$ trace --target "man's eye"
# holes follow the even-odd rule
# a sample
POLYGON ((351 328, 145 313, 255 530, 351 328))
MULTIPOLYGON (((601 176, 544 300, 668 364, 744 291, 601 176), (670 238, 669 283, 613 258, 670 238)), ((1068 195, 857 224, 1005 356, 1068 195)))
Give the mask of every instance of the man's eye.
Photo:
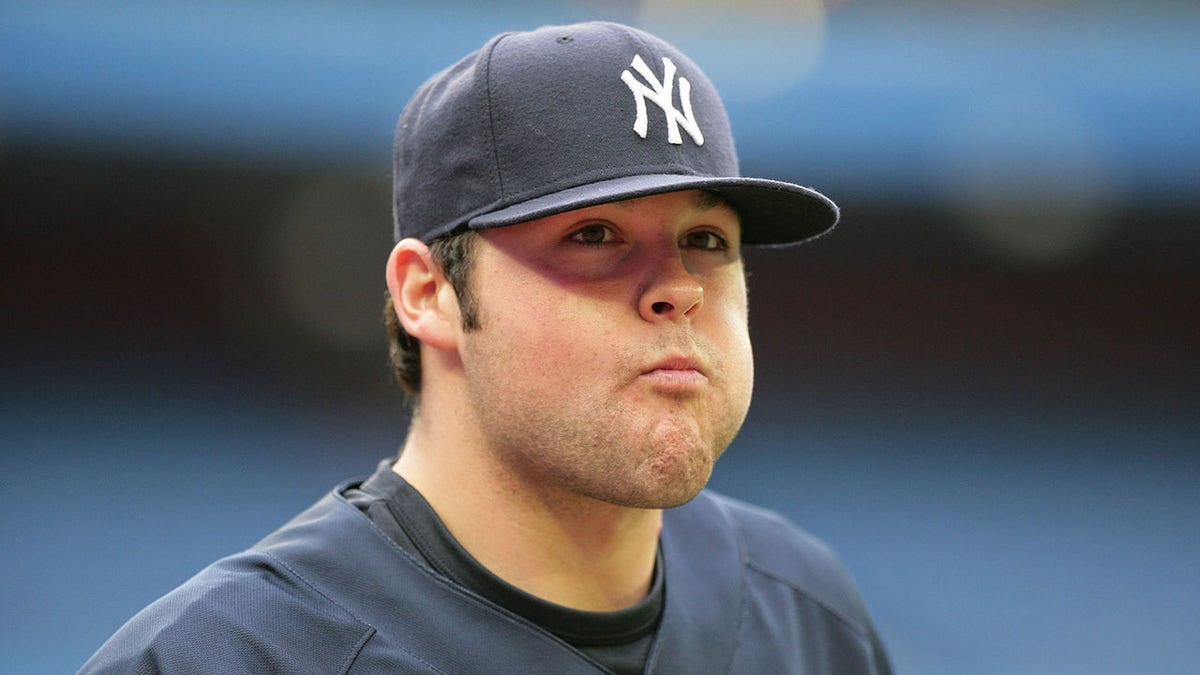
POLYGON ((714 232, 707 230, 700 230, 686 234, 683 242, 686 247, 707 250, 724 250, 728 248, 728 245, 724 238, 714 232))
POLYGON ((591 245, 597 245, 611 242, 616 238, 609 227, 602 224, 592 224, 583 227, 576 231, 571 235, 571 240, 584 244, 591 245))

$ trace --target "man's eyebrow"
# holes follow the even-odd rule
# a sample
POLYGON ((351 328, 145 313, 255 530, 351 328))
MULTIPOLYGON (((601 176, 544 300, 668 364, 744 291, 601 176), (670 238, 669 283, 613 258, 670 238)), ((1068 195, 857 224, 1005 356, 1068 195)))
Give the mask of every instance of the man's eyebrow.
POLYGON ((725 205, 731 206, 723 196, 714 192, 706 191, 700 191, 697 197, 694 210, 698 212, 708 211, 718 206, 725 205))

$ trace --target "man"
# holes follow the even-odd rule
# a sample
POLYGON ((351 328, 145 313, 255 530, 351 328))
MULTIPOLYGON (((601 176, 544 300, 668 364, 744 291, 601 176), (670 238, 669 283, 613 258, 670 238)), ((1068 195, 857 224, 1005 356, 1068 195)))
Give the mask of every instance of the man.
POLYGON ((838 211, 825 197, 797 185, 739 177, 729 124, 715 90, 690 59, 651 35, 618 24, 590 23, 501 36, 423 85, 400 117, 395 144, 395 246, 386 267, 392 360, 415 405, 411 428, 397 461, 385 461, 368 480, 344 485, 250 550, 216 563, 134 618, 85 665, 84 672, 803 673, 890 673, 870 619, 849 578, 827 548, 774 515, 703 490, 715 462, 735 436, 749 407, 753 377, 741 246, 801 242, 833 227, 838 211))

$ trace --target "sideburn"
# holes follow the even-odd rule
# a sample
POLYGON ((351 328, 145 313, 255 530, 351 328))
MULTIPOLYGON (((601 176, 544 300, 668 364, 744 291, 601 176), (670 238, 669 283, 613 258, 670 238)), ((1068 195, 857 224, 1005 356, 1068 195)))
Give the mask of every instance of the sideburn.
POLYGON ((459 304, 462 329, 468 332, 478 330, 481 326, 478 313, 478 301, 471 280, 476 244, 479 238, 478 233, 472 230, 466 230, 449 237, 438 239, 429 244, 430 251, 434 260, 438 263, 455 292, 459 304))

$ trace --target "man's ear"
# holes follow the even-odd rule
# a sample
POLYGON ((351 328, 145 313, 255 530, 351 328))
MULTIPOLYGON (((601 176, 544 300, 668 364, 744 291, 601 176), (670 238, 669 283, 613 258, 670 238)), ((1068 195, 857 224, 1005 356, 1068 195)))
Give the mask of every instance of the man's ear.
POLYGON ((415 238, 405 238, 396 244, 387 262, 386 280, 393 307, 401 324, 409 335, 434 348, 444 350, 456 349, 461 322, 457 297, 452 286, 435 263, 427 245, 415 238))

